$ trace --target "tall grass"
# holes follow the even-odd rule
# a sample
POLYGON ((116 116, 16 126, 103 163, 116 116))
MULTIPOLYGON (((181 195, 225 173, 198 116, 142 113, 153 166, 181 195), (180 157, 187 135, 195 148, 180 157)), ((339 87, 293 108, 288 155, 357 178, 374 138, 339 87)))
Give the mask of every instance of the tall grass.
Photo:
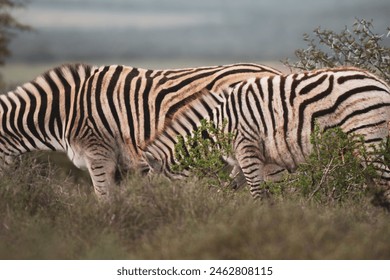
POLYGON ((346 201, 343 205, 325 206, 312 203, 298 196, 282 197, 272 203, 254 201, 247 190, 232 191, 208 187, 207 183, 198 180, 174 182, 159 177, 141 178, 132 174, 115 192, 112 200, 106 203, 98 202, 88 181, 83 179, 75 180, 74 175, 69 175, 67 170, 53 163, 55 156, 46 164, 30 158, 23 160, 15 170, 8 172, 0 178, 0 259, 7 259, 390 259, 390 215, 366 201, 346 201))

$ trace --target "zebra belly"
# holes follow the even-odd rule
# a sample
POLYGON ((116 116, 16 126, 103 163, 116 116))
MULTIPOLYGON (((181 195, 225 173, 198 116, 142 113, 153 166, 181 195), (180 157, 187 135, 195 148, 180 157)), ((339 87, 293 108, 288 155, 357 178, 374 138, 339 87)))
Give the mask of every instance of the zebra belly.
POLYGON ((297 168, 299 164, 305 162, 305 155, 308 154, 310 149, 307 151, 302 151, 299 146, 294 135, 294 131, 291 131, 286 134, 282 133, 279 129, 275 135, 276 136, 268 137, 265 142, 265 147, 264 156, 265 160, 264 164, 276 165, 286 169, 290 172, 294 172, 297 168))
POLYGON ((87 170, 87 165, 85 159, 80 154, 75 152, 73 149, 69 148, 67 152, 67 155, 68 157, 77 168, 85 170, 86 168, 87 170))

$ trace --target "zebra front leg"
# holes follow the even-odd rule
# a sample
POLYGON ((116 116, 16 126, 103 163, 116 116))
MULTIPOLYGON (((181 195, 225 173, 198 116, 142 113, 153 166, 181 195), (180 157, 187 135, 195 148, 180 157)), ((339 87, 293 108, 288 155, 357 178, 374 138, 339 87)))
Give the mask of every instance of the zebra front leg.
POLYGON ((89 172, 93 185, 95 193, 99 199, 110 196, 110 191, 118 182, 120 173, 119 171, 117 158, 115 152, 109 149, 105 149, 102 145, 94 145, 87 147, 83 145, 74 146, 68 150, 68 156, 77 167, 82 168, 86 168, 89 172))

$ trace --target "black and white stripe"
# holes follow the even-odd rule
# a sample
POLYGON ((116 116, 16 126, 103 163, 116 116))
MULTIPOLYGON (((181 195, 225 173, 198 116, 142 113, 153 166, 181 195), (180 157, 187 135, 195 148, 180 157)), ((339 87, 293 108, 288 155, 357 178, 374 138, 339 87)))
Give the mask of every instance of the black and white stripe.
POLYGON ((65 152, 77 167, 85 167, 89 170, 96 194, 106 194, 110 186, 114 185, 122 171, 143 165, 139 147, 165 127, 167 121, 173 117, 180 108, 195 98, 198 92, 205 89, 217 92, 248 78, 278 74, 279 72, 268 67, 250 63, 220 66, 164 70, 151 70, 115 65, 98 68, 80 64, 62 66, 49 71, 31 82, 27 83, 13 91, 0 96, 0 155, 6 164, 11 162, 14 157, 33 150, 57 150, 65 152))
MULTIPOLYGON (((294 171, 299 163, 303 163, 313 148, 309 138, 316 122, 324 130, 337 126, 347 133, 356 133, 364 136, 366 145, 378 145, 389 135, 390 109, 390 90, 387 84, 366 71, 353 68, 336 68, 286 75, 278 75, 245 81, 238 84, 228 91, 221 93, 204 92, 199 98, 181 110, 166 130, 157 137, 145 149, 144 156, 154 171, 162 172, 173 178, 187 175, 187 173, 178 174, 170 170, 170 165, 175 162, 173 151, 178 134, 185 136, 200 125, 201 119, 208 119, 221 128, 223 120, 227 120, 226 132, 234 132, 236 136, 233 142, 234 155, 238 165, 242 169, 251 192, 255 196, 261 195, 263 191, 261 184, 264 180, 266 165, 272 164, 276 173, 283 169, 294 171)), ((388 167, 380 164, 376 167, 386 184, 390 184, 390 173, 388 167)))

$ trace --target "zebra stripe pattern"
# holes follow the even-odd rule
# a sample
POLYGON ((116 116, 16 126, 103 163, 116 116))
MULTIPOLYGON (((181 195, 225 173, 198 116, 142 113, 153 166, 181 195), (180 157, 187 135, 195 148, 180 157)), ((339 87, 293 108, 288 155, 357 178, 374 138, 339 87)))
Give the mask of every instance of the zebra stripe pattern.
POLYGON ((78 64, 76 65, 65 65, 49 71, 31 82, 27 83, 13 91, 0 96, 0 155, 6 165, 12 162, 15 157, 29 151, 38 150, 53 150, 64 151, 77 167, 86 167, 90 173, 95 191, 99 195, 107 195, 110 187, 116 184, 123 171, 146 165, 142 161, 140 147, 166 125, 166 121, 172 118, 181 107, 195 99, 198 92, 204 89, 218 92, 247 78, 278 74, 279 72, 271 68, 255 64, 237 64, 220 66, 164 70, 150 70, 116 65, 97 67, 78 64))
MULTIPOLYGON (((356 133, 364 136, 366 145, 377 145, 389 135, 390 109, 390 90, 387 84, 366 71, 353 68, 338 68, 286 75, 278 75, 245 81, 222 93, 204 93, 201 97, 181 110, 165 131, 156 138, 145 148, 144 158, 155 172, 162 172, 172 178, 180 178, 187 175, 186 171, 178 175, 169 168, 174 161, 174 147, 178 135, 186 136, 199 126, 201 119, 209 119, 218 127, 222 127, 223 120, 227 119, 226 132, 234 132, 233 148, 236 162, 242 170, 252 193, 255 197, 262 196, 264 191, 260 184, 264 181, 264 170, 269 163, 279 168, 276 173, 283 169, 293 172, 299 164, 303 163, 312 150, 310 137, 316 122, 324 130, 337 126, 347 133, 356 133)), ((377 165, 378 171, 388 186, 390 182, 390 171, 387 166, 377 165)))

